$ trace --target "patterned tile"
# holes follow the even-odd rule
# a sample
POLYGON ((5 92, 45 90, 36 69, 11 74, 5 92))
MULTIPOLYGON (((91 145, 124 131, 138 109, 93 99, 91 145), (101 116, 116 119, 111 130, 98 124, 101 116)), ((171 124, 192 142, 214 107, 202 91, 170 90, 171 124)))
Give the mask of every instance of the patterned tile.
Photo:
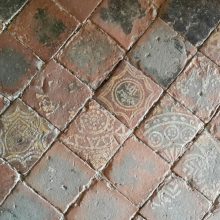
POLYGON ((129 54, 129 57, 131 61, 136 67, 141 69, 145 73, 150 76, 160 85, 167 88, 178 75, 184 67, 187 61, 195 54, 196 50, 190 43, 182 38, 165 23, 161 20, 157 19, 153 24, 146 32, 139 41, 133 48, 129 54))
POLYGON ((207 128, 210 133, 217 139, 220 141, 220 110, 216 115, 211 121, 208 125, 207 128))
MULTIPOLYGON (((10 166, 1 159, 0 160, 0 177, 1 175, 0 182, 0 204, 1 204, 5 197, 8 195, 15 185, 17 181, 18 177, 15 171, 14 170, 10 168, 10 166)), ((0 214, 1 216, 1 212, 0 214)))
POLYGON ((139 71, 128 63, 124 61, 115 71, 113 76, 111 78, 101 89, 97 94, 97 98, 105 107, 116 115, 116 117, 128 126, 128 127, 133 128, 135 127, 145 114, 159 98, 163 90, 151 80, 145 76, 139 71))
POLYGON ((151 150, 146 146, 138 141, 136 138, 132 137, 127 140, 124 145, 116 155, 111 163, 107 168, 104 173, 111 182, 113 182, 117 189, 130 199, 130 200, 136 204, 140 204, 146 200, 149 195, 162 180, 164 175, 169 169, 168 165, 151 150))
POLYGON ((19 183, 4 203, 0 208, 0 216, 2 220, 16 220, 22 220, 26 219, 37 220, 60 220, 61 215, 48 203, 42 199, 28 187, 25 185, 21 183, 19 183))
POLYGON ((56 137, 58 135, 58 131, 44 119, 40 118, 33 110, 29 108, 19 100, 14 102, 0 118, 0 157, 4 158, 12 164, 19 172, 26 173, 41 156, 45 150, 46 150, 56 137))
POLYGON ((112 189, 108 188, 104 182, 98 182, 87 191, 84 195, 80 203, 71 209, 70 210, 66 217, 67 220, 81 219, 92 220, 101 220, 105 219, 118 220, 128 220, 137 210, 130 202, 118 193, 112 189))
POLYGON ((219 169, 220 165, 220 142, 214 139, 211 135, 206 132, 204 132, 193 145, 190 151, 185 154, 178 163, 174 170, 176 172, 183 177, 190 180, 193 185, 200 191, 205 195, 212 200, 216 198, 220 193, 220 173, 219 169))
POLYGON ((180 179, 175 177, 167 182, 159 192, 142 208, 141 213, 145 218, 152 220, 183 220, 194 219, 192 220, 202 219, 202 218, 208 210, 210 206, 210 204, 207 199, 195 191, 193 191, 180 179))
POLYGON ((211 5, 209 0, 198 1, 198 0, 169 0, 164 4, 160 15, 164 20, 172 25, 175 30, 179 32, 183 35, 192 43, 197 46, 202 44, 204 40, 208 37, 211 31, 213 30, 220 20, 220 7, 219 0, 212 0, 211 5))
POLYGON ((17 37, 20 41, 34 50, 38 56, 45 60, 49 60, 49 59, 60 47, 69 36, 77 27, 78 23, 75 19, 55 4, 53 0, 39 0, 37 1, 32 1, 21 13, 15 20, 12 24, 9 29, 11 33, 17 37))
POLYGON ((40 70, 43 63, 41 60, 34 56, 30 49, 27 49, 10 35, 8 33, 4 33, 0 35, 0 67, 1 71, 0 78, 0 92, 8 98, 13 100, 19 96, 20 94, 29 83, 38 70, 40 70))
POLYGON ((94 172, 88 167, 77 157, 61 143, 57 142, 51 148, 44 156, 41 161, 37 164, 26 179, 27 183, 29 184, 43 196, 54 205, 64 211, 77 195, 83 188, 82 187, 88 183, 90 179, 94 176, 95 172, 94 172))
POLYGON ((220 25, 219 25, 215 32, 211 34, 210 38, 207 40, 201 49, 202 52, 217 64, 220 66, 220 25))
POLYGON ((194 138, 196 134, 202 127, 203 123, 189 111, 167 94, 160 100, 160 102, 156 106, 151 113, 147 115, 146 119, 142 122, 139 128, 137 129, 136 134, 139 138, 157 152, 164 158, 169 162, 174 162, 179 156, 183 154, 186 149, 186 144, 190 142, 194 138))
POLYGON ((95 25, 90 22, 88 22, 70 41, 58 57, 61 63, 62 63, 75 73, 80 79, 88 84, 93 88, 96 89, 100 84, 108 75, 113 68, 122 58, 123 50, 118 47, 115 42, 102 31, 98 29, 95 25))
POLYGON ((79 155, 82 159, 88 162, 93 168, 98 169, 105 165, 110 158, 118 148, 121 143, 127 138, 130 133, 130 131, 122 124, 108 112, 101 107, 97 102, 91 101, 88 106, 73 122, 65 133, 61 136, 61 140, 75 153, 79 155))
POLYGON ((127 50, 138 38, 148 27, 156 17, 157 11, 153 4, 148 1, 144 0, 104 0, 100 6, 96 11, 92 19, 93 21, 114 38, 127 50))
POLYGON ((82 22, 88 17, 89 17, 92 12, 101 1, 101 0, 65 0, 55 0, 57 3, 71 14, 76 17, 76 18, 82 22))
POLYGON ((78 79, 65 69, 53 60, 48 63, 48 64, 44 70, 33 80, 29 88, 25 92, 22 98, 25 102, 49 120, 49 121, 60 129, 63 130, 67 125, 75 116, 79 110, 83 107, 87 100, 91 97, 92 93, 89 88, 81 83, 78 79))
POLYGON ((218 66, 217 66, 207 58, 200 53, 198 53, 191 62, 182 74, 178 77, 176 81, 170 88, 169 93, 175 97, 179 101, 204 121, 208 122, 215 112, 217 108, 220 104, 220 95, 219 91, 220 85, 220 70, 218 66))

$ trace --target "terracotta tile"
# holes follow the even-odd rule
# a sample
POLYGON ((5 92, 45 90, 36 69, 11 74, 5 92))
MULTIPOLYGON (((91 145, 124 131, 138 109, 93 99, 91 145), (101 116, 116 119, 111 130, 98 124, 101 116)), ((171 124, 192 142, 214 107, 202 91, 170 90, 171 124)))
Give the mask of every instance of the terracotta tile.
POLYGON ((132 137, 127 140, 124 145, 116 155, 111 163, 107 168, 104 173, 108 179, 116 185, 116 188, 136 204, 140 204, 146 200, 149 195, 163 179, 165 174, 169 169, 168 165, 151 150, 146 146, 137 140, 136 138, 132 137))
POLYGON ((40 118, 33 110, 29 108, 19 100, 16 100, 7 110, 0 118, 0 157, 4 158, 12 164, 17 170, 23 173, 26 173, 40 157, 42 154, 49 146, 54 140, 58 134, 58 131, 44 119, 40 118))
POLYGON ((51 205, 42 199, 28 187, 25 185, 21 183, 19 183, 16 187, 12 194, 11 194, 0 208, 0 211, 1 219, 11 219, 22 220, 26 219, 37 220, 59 220, 61 216, 61 214, 56 211, 51 205))
POLYGON ((87 166, 77 157, 61 143, 57 142, 51 148, 44 156, 41 161, 37 164, 26 179, 27 183, 32 187, 50 202, 57 207, 64 211, 68 206, 74 199, 83 188, 82 187, 88 183, 90 179, 94 176, 95 172, 94 172, 87 166))
POLYGON ((176 101, 167 94, 159 102, 156 106, 151 113, 147 115, 146 119, 142 122, 140 126, 135 133, 139 138, 169 162, 173 162, 181 155, 185 152, 186 148, 186 144, 190 142, 194 138, 198 131, 202 128, 203 124, 200 120, 189 111, 176 101))
POLYGON ((67 220, 83 219, 90 220, 101 220, 105 219, 118 220, 128 220, 137 210, 131 203, 117 192, 112 189, 108 188, 104 182, 98 182, 87 191, 84 195, 80 203, 71 209, 70 210, 66 217, 67 220))
POLYGON ((128 127, 133 128, 135 127, 145 114, 159 98, 163 90, 158 86, 151 80, 145 76, 139 71, 128 63, 124 61, 115 71, 114 75, 111 78, 98 93, 97 98, 106 108, 115 114, 118 118, 120 120, 128 126, 128 127))
POLYGON ((71 14, 76 17, 76 18, 82 22, 87 18, 88 18, 93 11, 101 1, 101 0, 65 0, 55 0, 57 3, 71 14))
POLYGON ((190 151, 185 154, 178 163, 174 170, 177 173, 183 177, 190 180, 191 184, 193 185, 200 191, 209 198, 213 201, 220 193, 220 174, 219 176, 220 170, 220 142, 214 139, 211 135, 206 132, 204 132, 193 145, 190 151))
POLYGON ((204 121, 208 122, 215 112, 217 108, 220 104, 220 95, 219 91, 220 85, 220 71, 219 67, 214 64, 214 63, 204 56, 202 54, 198 53, 196 57, 195 56, 191 62, 185 70, 171 87, 170 86, 169 93, 171 94, 179 101, 204 121))
POLYGON ((202 52, 217 64, 220 66, 220 27, 219 25, 215 32, 211 34, 210 38, 207 40, 201 49, 202 52))
POLYGON ((122 59, 123 55, 123 50, 119 48, 115 42, 102 31, 97 28, 97 26, 89 22, 69 41, 69 42, 62 52, 59 54, 58 58, 60 61, 62 63, 75 73, 80 79, 88 84, 93 88, 96 89, 100 84, 107 76, 116 64, 122 59))
POLYGON ((114 38, 127 50, 138 38, 148 27, 156 17, 157 11, 153 4, 148 1, 144 0, 104 0, 100 6, 96 11, 92 19, 93 21, 114 38))
POLYGON ((34 50, 38 56, 47 61, 60 47, 69 36, 76 28, 78 24, 75 18, 59 8, 52 0, 39 0, 37 1, 31 1, 30 3, 15 20, 9 29, 20 41, 34 50))
POLYGON ((5 1, 1 1, 0 4, 0 23, 7 23, 9 19, 11 19, 21 7, 25 4, 26 0, 9 0, 5 1))
POLYGON ((220 141, 220 111, 219 111, 209 124, 208 123, 207 128, 209 131, 214 137, 220 141))
POLYGON ((10 192, 14 187, 17 181, 18 177, 16 173, 13 169, 9 168, 11 167, 1 159, 0 160, 0 187, 0 204, 2 203, 4 199, 10 192))
POLYGON ((73 122, 68 129, 66 133, 61 136, 61 140, 75 153, 79 155, 82 159, 88 162, 93 168, 98 169, 105 165, 109 160, 110 158, 118 148, 121 143, 127 138, 130 133, 130 131, 121 123, 108 112, 101 107, 97 102, 91 101, 88 106, 73 122))
POLYGON ((40 70, 43 63, 40 59, 36 58, 29 49, 26 48, 11 36, 7 33, 0 34, 0 67, 1 71, 0 78, 0 92, 10 99, 12 100, 19 96, 20 94, 28 84, 38 70, 40 70))
POLYGON ((74 76, 60 65, 53 60, 48 63, 48 64, 44 70, 33 80, 29 88, 25 92, 23 96, 23 100, 29 105, 49 120, 49 121, 60 129, 63 130, 67 125, 75 116, 79 110, 83 107, 87 100, 91 97, 92 93, 90 89, 85 85, 84 85, 74 76))
POLYGON ((129 57, 131 61, 136 67, 141 69, 145 73, 152 77, 158 84, 166 88, 172 83, 184 67, 186 63, 196 52, 196 48, 182 38, 165 23, 162 20, 158 19, 154 23, 147 31, 131 51, 129 54, 129 57))
POLYGON ((177 178, 173 178, 166 183, 163 187, 143 208, 140 212, 146 218, 152 220, 175 220, 180 219, 178 220, 195 219, 201 219, 207 212, 210 206, 210 204, 207 199, 200 194, 196 191, 192 191, 181 179, 177 178))
POLYGON ((220 7, 219 0, 212 0, 211 5, 209 0, 198 1, 196 0, 168 0, 163 6, 160 16, 167 22, 171 24, 175 30, 179 32, 183 35, 192 43, 197 46, 202 44, 204 40, 208 37, 210 33, 215 27, 218 23, 220 19, 220 7))
POLYGON ((0 114, 2 114, 9 105, 10 103, 10 101, 4 97, 5 96, 0 95, 0 114))

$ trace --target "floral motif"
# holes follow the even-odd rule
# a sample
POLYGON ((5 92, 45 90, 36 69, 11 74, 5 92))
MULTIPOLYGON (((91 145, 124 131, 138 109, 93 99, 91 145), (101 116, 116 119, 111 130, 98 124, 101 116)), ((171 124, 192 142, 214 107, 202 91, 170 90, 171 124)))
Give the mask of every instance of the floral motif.
POLYGON ((0 156, 6 159, 11 163, 15 165, 17 169, 24 172, 28 170, 33 163, 38 159, 55 137, 57 132, 53 128, 53 127, 46 123, 46 121, 40 118, 36 113, 29 109, 20 102, 12 109, 14 110, 10 109, 1 117, 1 122, 2 126, 0 132, 0 156))
POLYGON ((72 150, 89 163, 95 168, 98 169, 105 165, 110 158, 113 153, 117 148, 126 138, 130 133, 128 129, 106 111, 102 109, 97 103, 93 101, 89 105, 88 110, 80 114, 79 116, 70 127, 67 133, 62 136, 61 138, 65 144, 71 148, 72 150))
POLYGON ((179 113, 165 113, 152 117, 144 126, 144 137, 148 142, 149 146, 150 146, 157 151, 164 157, 169 161, 174 161, 177 157, 181 155, 184 150, 185 145, 190 142, 197 132, 198 128, 197 122, 193 116, 187 114, 179 113))

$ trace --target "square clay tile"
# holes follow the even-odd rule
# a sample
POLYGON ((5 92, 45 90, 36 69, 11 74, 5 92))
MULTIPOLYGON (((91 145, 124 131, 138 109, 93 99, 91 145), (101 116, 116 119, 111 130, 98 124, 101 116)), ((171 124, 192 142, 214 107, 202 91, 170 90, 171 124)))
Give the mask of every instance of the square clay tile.
POLYGON ((50 124, 44 119, 38 116, 33 110, 28 107, 20 100, 16 100, 0 117, 0 157, 4 158, 19 171, 23 173, 26 173, 42 155, 54 140, 58 134, 58 131, 50 124))
POLYGON ((189 59, 196 53, 196 48, 191 45, 188 41, 186 41, 181 37, 163 21, 158 18, 153 24, 146 32, 134 47, 129 54, 129 58, 134 65, 139 68, 145 73, 152 77, 158 84, 166 88, 172 83, 184 67, 189 59))
POLYGON ((220 141, 220 110, 207 126, 208 131, 217 139, 220 141))
POLYGON ((4 199, 10 192, 14 187, 18 179, 18 177, 15 171, 6 163, 1 159, 0 160, 0 194, 0 205, 4 199))
POLYGON ((174 171, 178 174, 191 182, 191 184, 210 199, 213 200, 220 194, 220 141, 218 141, 207 132, 205 131, 194 143, 189 151, 183 156, 174 169, 174 171))
POLYGON ((29 47, 33 49, 34 52, 44 60, 48 60, 62 45, 69 36, 76 28, 78 26, 78 22, 75 18, 59 8, 52 0, 39 0, 35 1, 31 1, 23 10, 19 16, 15 20, 10 27, 9 30, 14 35, 22 42, 29 47))
POLYGON ((127 220, 138 210, 128 200, 116 191, 111 188, 107 187, 106 183, 104 181, 100 181, 94 185, 85 193, 81 199, 81 201, 71 208, 66 217, 67 220, 102 220, 106 219, 113 220, 127 220))
POLYGON ((220 68, 206 57, 199 53, 193 58, 193 59, 181 75, 177 79, 174 84, 172 84, 168 92, 200 118, 205 122, 208 122, 216 111, 220 103, 220 95, 219 91, 220 85, 220 68))
POLYGON ((0 96, 0 114, 2 114, 9 105, 10 103, 10 101, 1 95, 0 96))
POLYGON ((28 219, 35 220, 60 220, 61 216, 61 214, 47 202, 44 200, 32 190, 29 187, 22 183, 19 183, 0 208, 0 218, 6 220, 30 220, 28 219))
POLYGON ((119 121, 114 117, 107 111, 100 106, 97 102, 91 101, 85 109, 77 117, 70 125, 67 131, 61 136, 61 140, 75 153, 81 157, 84 160, 90 164, 93 168, 98 169, 103 167, 109 160, 118 148, 124 141, 128 137, 131 132, 119 121))
POLYGON ((0 1, 0 24, 7 23, 18 11, 27 1, 28 0, 6 0, 8 1, 2 0, 4 1, 0 1))
POLYGON ((220 24, 217 29, 216 29, 214 33, 212 33, 210 37, 205 43, 201 49, 202 52, 212 60, 218 65, 220 66, 220 24))
POLYGON ((104 0, 95 12, 92 20, 104 30, 121 44, 125 49, 129 49, 130 47, 138 38, 145 31, 155 18, 157 14, 157 10, 155 6, 148 1, 144 0, 104 0))
POLYGON ((168 0, 163 6, 160 15, 161 18, 172 25, 175 30, 179 32, 183 35, 192 43, 197 46, 201 45, 218 23, 220 20, 220 7, 219 0, 212 0, 210 3, 210 0, 201 0, 203 1, 195 0, 168 0))
POLYGON ((114 157, 110 165, 106 168, 104 173, 107 178, 115 185, 118 190, 122 193, 129 199, 137 205, 141 204, 146 200, 149 195, 164 178, 165 173, 169 170, 168 164, 164 161, 149 148, 135 138, 131 137, 125 142, 123 146, 120 150, 114 157))
POLYGON ((18 97, 20 94, 29 83, 38 70, 40 70, 43 63, 42 61, 34 56, 31 50, 26 48, 15 39, 7 33, 0 34, 0 68, 1 72, 0 77, 0 93, 12 100, 18 97))
POLYGON ((90 169, 87 165, 62 144, 57 141, 51 148, 43 157, 39 163, 35 166, 26 179, 27 183, 37 191, 41 195, 44 197, 56 207, 60 208, 64 212, 68 206, 74 199, 82 190, 84 185, 88 184, 89 180, 94 176, 95 172, 90 169))
POLYGON ((116 43, 95 25, 89 22, 69 41, 69 42, 65 48, 61 52, 58 57, 61 63, 74 72, 80 79, 88 84, 93 88, 96 89, 107 76, 114 67, 122 58, 124 53, 123 50, 118 47, 116 43))
POLYGON ((180 178, 175 177, 168 180, 165 184, 147 203, 141 210, 140 212, 146 219, 153 220, 187 220, 191 219, 196 220, 203 219, 203 217, 210 207, 210 204, 208 200, 195 190, 193 190, 180 178))
POLYGON ((67 125, 75 116, 79 110, 83 107, 87 100, 91 97, 92 93, 88 87, 82 83, 74 76, 67 70, 53 60, 48 63, 48 64, 44 70, 39 74, 35 77, 30 86, 25 92, 23 96, 23 100, 40 114, 45 117, 53 124, 60 129, 63 130, 67 125))
POLYGON ((65 0, 55 0, 58 4, 71 14, 76 17, 76 18, 82 22, 87 18, 88 18, 93 11, 101 1, 101 0, 65 0))
POLYGON ((124 62, 119 65, 110 79, 99 91, 97 95, 97 99, 109 110, 117 116, 117 118, 127 125, 127 127, 134 128, 153 105, 159 98, 162 93, 162 89, 149 78, 147 77, 140 71, 126 62, 124 62))
POLYGON ((194 138, 203 125, 201 121, 188 110, 179 103, 172 98, 167 94, 159 102, 156 106, 151 113, 147 115, 146 119, 142 122, 140 126, 136 131, 136 135, 145 143, 158 153, 169 162, 173 162, 180 156, 184 153, 186 149, 186 145, 194 138))

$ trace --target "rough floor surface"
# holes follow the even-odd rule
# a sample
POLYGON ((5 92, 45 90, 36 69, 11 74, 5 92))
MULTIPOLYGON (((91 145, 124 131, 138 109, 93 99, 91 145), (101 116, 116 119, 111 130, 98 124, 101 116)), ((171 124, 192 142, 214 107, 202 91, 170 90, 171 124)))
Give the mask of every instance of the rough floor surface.
POLYGON ((0 220, 220 220, 220 0, 209 0, 0 0, 0 220))

